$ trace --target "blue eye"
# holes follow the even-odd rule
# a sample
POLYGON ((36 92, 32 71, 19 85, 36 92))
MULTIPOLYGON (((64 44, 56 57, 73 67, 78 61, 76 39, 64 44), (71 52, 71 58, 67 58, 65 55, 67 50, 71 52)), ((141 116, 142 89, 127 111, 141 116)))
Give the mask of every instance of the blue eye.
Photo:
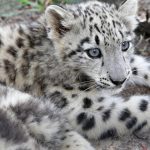
POLYGON ((101 50, 97 48, 92 48, 94 49, 90 49, 86 50, 87 55, 91 58, 94 59, 101 58, 102 56, 101 50))
POLYGON ((130 41, 126 41, 122 43, 122 51, 124 51, 124 52, 128 50, 130 46, 130 41))

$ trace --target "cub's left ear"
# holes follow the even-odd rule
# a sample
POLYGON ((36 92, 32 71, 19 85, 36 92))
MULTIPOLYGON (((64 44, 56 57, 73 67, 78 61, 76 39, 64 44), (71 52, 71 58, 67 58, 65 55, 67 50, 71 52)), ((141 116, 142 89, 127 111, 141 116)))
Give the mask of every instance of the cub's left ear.
POLYGON ((49 26, 53 34, 53 36, 55 36, 59 37, 63 35, 70 30, 71 30, 72 25, 73 15, 69 12, 63 8, 56 5, 51 5, 48 7, 47 8, 45 12, 45 17, 48 28, 49 26))
POLYGON ((138 9, 138 0, 125 0, 124 3, 123 2, 119 8, 119 11, 121 15, 123 18, 123 20, 125 24, 130 30, 134 30, 136 28, 137 24, 136 18, 138 9))

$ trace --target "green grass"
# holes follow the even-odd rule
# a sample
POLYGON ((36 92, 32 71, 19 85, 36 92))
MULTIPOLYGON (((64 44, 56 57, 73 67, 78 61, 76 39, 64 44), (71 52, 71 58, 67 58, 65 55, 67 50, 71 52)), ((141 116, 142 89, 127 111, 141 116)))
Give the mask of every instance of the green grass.
POLYGON ((28 0, 15 0, 21 4, 21 6, 25 6, 23 7, 29 6, 34 9, 36 9, 40 11, 43 11, 45 6, 44 4, 44 0, 38 0, 34 1, 28 0))

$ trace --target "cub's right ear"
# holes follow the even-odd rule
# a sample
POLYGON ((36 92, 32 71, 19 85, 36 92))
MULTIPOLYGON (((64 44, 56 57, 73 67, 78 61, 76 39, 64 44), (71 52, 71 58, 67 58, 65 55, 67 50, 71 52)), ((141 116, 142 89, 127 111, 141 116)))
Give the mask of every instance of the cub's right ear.
POLYGON ((133 31, 136 27, 138 23, 136 19, 138 8, 138 0, 124 0, 124 4, 123 2, 122 4, 119 8, 119 11, 122 17, 125 24, 129 29, 133 31))
POLYGON ((57 35, 59 37, 63 35, 67 32, 70 31, 73 24, 72 25, 73 18, 74 18, 72 14, 63 8, 56 5, 51 5, 48 7, 47 8, 45 12, 46 24, 47 22, 48 27, 50 27, 51 31, 56 33, 54 34, 57 35))

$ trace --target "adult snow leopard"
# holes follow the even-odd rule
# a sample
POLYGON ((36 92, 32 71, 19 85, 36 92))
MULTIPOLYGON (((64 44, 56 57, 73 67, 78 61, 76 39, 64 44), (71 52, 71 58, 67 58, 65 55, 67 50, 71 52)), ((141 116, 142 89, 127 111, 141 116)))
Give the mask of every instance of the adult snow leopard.
POLYGON ((11 89, 7 90, 1 90, 7 101, 3 100, 1 105, 2 113, 1 122, 4 123, 11 120, 10 113, 13 113, 14 118, 22 127, 15 126, 20 130, 24 128, 29 140, 21 141, 26 145, 22 148, 21 144, 14 137, 6 135, 18 135, 17 132, 10 133, 17 128, 0 130, 1 140, 4 146, 3 149, 55 149, 64 149, 73 150, 77 149, 86 150, 94 150, 87 140, 100 140, 112 137, 116 137, 128 133, 136 133, 147 129, 150 125, 150 120, 149 116, 150 112, 150 64, 148 59, 133 54, 133 40, 134 36, 133 31, 137 24, 135 17, 137 10, 137 0, 128 0, 118 8, 113 5, 95 1, 73 5, 60 6, 52 5, 47 8, 44 15, 39 21, 29 24, 14 24, 0 28, 0 80, 2 84, 28 93, 34 96, 43 98, 37 99, 28 95, 30 102, 23 96, 26 94, 15 91, 18 98, 12 94, 11 89), (138 93, 129 95, 129 92, 120 92, 123 88, 127 88, 132 82, 140 86, 144 86, 145 90, 142 94, 138 93), (6 93, 10 91, 9 99, 6 93), (61 115, 57 112, 61 109, 61 115), (58 109, 50 108, 54 106, 58 109), (16 146, 11 148, 11 144, 16 146), (9 143, 10 147, 5 146, 9 143))

